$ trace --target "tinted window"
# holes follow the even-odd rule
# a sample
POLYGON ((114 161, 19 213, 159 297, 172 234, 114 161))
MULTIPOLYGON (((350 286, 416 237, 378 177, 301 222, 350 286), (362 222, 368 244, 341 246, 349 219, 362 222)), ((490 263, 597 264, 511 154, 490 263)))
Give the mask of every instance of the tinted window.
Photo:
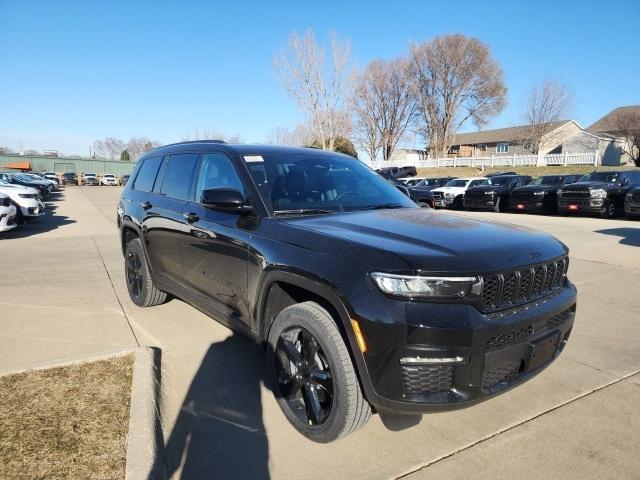
POLYGON ((484 179, 480 179, 478 180, 474 180, 470 182, 469 187, 473 187, 488 184, 489 182, 489 180, 484 179))
POLYGON ((261 162, 247 161, 253 179, 259 186, 265 202, 272 207, 274 211, 297 209, 319 209, 333 211, 355 210, 372 208, 381 205, 392 204, 401 207, 416 207, 411 201, 383 176, 371 170, 358 160, 336 155, 318 155, 310 154, 261 155, 261 162), (265 169, 257 169, 256 165, 262 165, 265 169))
POLYGON ((244 187, 239 177, 231 160, 225 155, 221 153, 209 153, 203 155, 196 190, 197 200, 199 200, 203 191, 208 189, 223 188, 236 189, 244 194, 244 187))
POLYGON ((136 177, 133 187, 134 189, 145 192, 151 192, 153 188, 154 183, 162 158, 163 157, 153 157, 145 160, 143 162, 136 177))
POLYGON ((194 171, 198 158, 198 153, 173 154, 169 159, 165 168, 160 193, 172 198, 183 200, 188 199, 194 171))

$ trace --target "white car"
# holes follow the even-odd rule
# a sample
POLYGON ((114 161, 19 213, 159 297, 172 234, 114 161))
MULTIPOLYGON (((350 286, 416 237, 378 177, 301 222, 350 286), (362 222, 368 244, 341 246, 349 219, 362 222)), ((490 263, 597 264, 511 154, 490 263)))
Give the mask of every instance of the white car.
POLYGON ((26 218, 35 218, 44 214, 45 207, 36 189, 8 183, 4 181, 0 180, 0 193, 9 196, 11 201, 17 207, 16 218, 18 223, 22 223, 26 218))
POLYGON ((0 193, 0 232, 4 232, 12 229, 17 226, 16 221, 17 210, 15 206, 11 203, 11 199, 8 195, 0 193))
POLYGON ((115 175, 111 174, 104 174, 101 179, 100 181, 101 185, 110 186, 108 185, 115 186, 118 184, 117 178, 115 175))
POLYGON ((47 178, 45 179, 56 181, 54 182, 59 183, 59 179, 57 174, 54 172, 43 172, 42 175, 43 178, 47 178))
POLYGON ((444 208, 444 207, 463 208, 463 200, 465 191, 469 188, 484 184, 488 179, 484 177, 472 177, 468 178, 458 178, 451 180, 443 186, 432 190, 434 198, 434 206, 444 208))
POLYGON ((83 173, 81 177, 81 185, 99 185, 99 182, 96 174, 94 173, 83 173))

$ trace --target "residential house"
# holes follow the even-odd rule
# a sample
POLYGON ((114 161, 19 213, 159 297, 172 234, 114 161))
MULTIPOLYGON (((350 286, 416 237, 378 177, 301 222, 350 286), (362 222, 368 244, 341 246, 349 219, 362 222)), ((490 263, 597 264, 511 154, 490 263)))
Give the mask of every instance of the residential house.
MULTIPOLYGON (((529 135, 529 127, 528 125, 456 134, 449 150, 449 156, 472 157, 498 155, 522 155, 531 154, 530 150, 526 148, 526 140, 529 135)), ((544 137, 541 144, 539 153, 543 154, 552 153, 562 153, 562 145, 564 140, 581 131, 582 127, 576 122, 573 119, 549 123, 549 131, 544 137)))
MULTIPOLYGON (((612 139, 612 150, 616 150, 619 158, 619 164, 634 163, 628 153, 633 147, 630 143, 629 138, 627 138, 622 130, 625 120, 630 121, 634 121, 640 124, 640 105, 631 106, 619 107, 613 110, 588 127, 587 131, 595 135, 604 136, 612 139)), ((640 125, 634 128, 640 128, 640 125)))
POLYGON ((393 161, 406 162, 414 162, 427 159, 427 152, 424 150, 415 149, 397 148, 393 152, 389 160, 393 161))

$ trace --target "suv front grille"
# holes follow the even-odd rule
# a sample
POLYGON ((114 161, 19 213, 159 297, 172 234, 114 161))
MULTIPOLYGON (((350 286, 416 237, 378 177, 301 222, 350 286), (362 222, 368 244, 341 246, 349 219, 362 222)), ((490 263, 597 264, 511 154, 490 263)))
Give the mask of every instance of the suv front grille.
POLYGON ((483 200, 490 197, 489 195, 485 195, 485 191, 471 191, 467 190, 465 193, 465 199, 478 199, 483 200))
POLYGON ((443 193, 441 192, 433 192, 433 196, 435 200, 436 199, 441 200, 443 197, 443 193))
POLYGON ((401 371, 407 393, 419 394, 445 392, 451 388, 453 377, 453 367, 449 366, 401 365, 401 371))
POLYGON ((535 200, 535 196, 533 192, 534 191, 513 191, 510 195, 510 199, 517 201, 530 201, 535 200))
POLYGON ((562 189, 560 193, 560 198, 565 199, 586 199, 590 198, 590 191, 588 188, 586 189, 566 188, 568 189, 562 189))
POLYGON ((555 261, 533 267, 520 269, 499 274, 482 276, 483 286, 481 300, 481 310, 486 313, 510 307, 519 304, 529 302, 548 294, 560 288, 568 267, 568 258, 564 257, 555 261))
POLYGON ((640 191, 635 191, 637 192, 633 192, 631 198, 632 203, 636 204, 640 204, 640 191))

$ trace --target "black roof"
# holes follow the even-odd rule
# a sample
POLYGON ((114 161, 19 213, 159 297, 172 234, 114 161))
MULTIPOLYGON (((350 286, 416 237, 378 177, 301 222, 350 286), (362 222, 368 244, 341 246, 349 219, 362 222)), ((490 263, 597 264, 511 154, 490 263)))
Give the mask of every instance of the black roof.
POLYGON ((325 151, 320 149, 303 147, 281 146, 257 144, 231 144, 218 140, 198 140, 171 144, 159 147, 145 154, 141 160, 149 156, 160 154, 183 152, 197 152, 210 150, 211 146, 215 144, 216 150, 241 155, 282 154, 298 154, 328 156, 333 156, 338 155, 356 160, 356 158, 336 152, 325 151))

